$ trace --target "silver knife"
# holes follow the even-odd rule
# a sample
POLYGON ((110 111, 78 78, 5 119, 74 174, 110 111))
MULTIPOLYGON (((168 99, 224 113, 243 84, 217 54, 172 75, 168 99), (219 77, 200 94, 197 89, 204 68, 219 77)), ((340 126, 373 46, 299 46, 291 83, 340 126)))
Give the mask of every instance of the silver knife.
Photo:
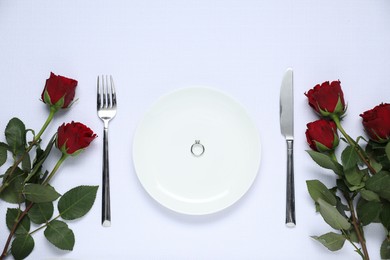
POLYGON ((280 96, 280 120, 281 134, 285 137, 287 145, 287 176, 286 199, 286 226, 292 227, 296 225, 295 212, 295 203, 294 180, 293 148, 294 132, 294 123, 293 88, 293 71, 290 67, 286 72, 283 79, 281 87, 280 96))

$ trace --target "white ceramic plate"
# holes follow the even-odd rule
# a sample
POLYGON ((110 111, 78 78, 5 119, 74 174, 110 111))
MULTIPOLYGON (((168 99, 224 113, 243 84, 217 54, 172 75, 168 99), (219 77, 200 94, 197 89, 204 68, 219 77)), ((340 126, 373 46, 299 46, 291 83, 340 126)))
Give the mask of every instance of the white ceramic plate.
MULTIPOLYGON (((260 162, 260 143, 259 134, 257 129, 243 107, 230 97, 219 91, 208 88, 198 87, 191 87, 178 90, 159 99, 145 115, 136 131, 133 147, 133 157, 135 169, 138 177, 145 190, 157 201, 164 206, 177 212, 194 215, 210 214, 221 210, 233 204, 245 194, 252 184, 257 174, 260 162), (205 149, 201 156, 197 157, 191 153, 191 147, 198 139, 205 149)), ((194 147, 194 153, 202 152, 199 145, 194 147)))

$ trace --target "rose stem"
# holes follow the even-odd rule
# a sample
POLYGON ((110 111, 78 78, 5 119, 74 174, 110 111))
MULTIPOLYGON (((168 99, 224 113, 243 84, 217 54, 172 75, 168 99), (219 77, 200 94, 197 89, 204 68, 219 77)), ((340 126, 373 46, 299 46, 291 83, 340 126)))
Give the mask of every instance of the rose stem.
POLYGON ((8 237, 2 253, 0 257, 0 259, 2 259, 7 256, 8 248, 12 238, 19 224, 22 220, 24 217, 32 207, 34 203, 30 203, 28 207, 26 207, 26 208, 19 217, 13 226, 8 237))
MULTIPOLYGON (((28 212, 32 207, 35 203, 31 202, 22 213, 15 223, 14 224, 10 232, 5 245, 1 257, 0 255, 0 259, 2 259, 7 255, 8 249, 9 246, 12 238, 18 226, 28 212)), ((63 153, 61 157, 58 161, 54 167, 52 171, 45 181, 41 185, 46 186, 50 180, 54 175, 56 173, 60 166, 63 162, 68 156, 67 154, 63 153)))
POLYGON ((52 120, 55 114, 58 110, 53 106, 50 107, 50 112, 48 117, 43 125, 41 129, 35 137, 33 142, 37 142, 52 120))
POLYGON ((363 260, 369 260, 369 256, 364 237, 363 231, 360 227, 358 223, 358 220, 355 214, 355 211, 352 199, 350 198, 349 194, 344 193, 344 195, 348 202, 350 208, 352 220, 352 223, 355 230, 360 244, 361 244, 364 256, 363 255, 363 260))
POLYGON ((48 183, 54 175, 64 161, 68 156, 68 154, 64 153, 62 153, 62 155, 60 159, 58 160, 51 173, 50 174, 42 184, 43 186, 44 184, 44 186, 48 184, 48 183))
POLYGON ((366 165, 372 174, 376 174, 376 171, 371 165, 364 154, 363 154, 364 152, 360 146, 349 136, 343 128, 338 117, 336 116, 331 116, 332 120, 335 122, 337 127, 343 135, 346 138, 350 145, 352 145, 357 153, 361 159, 366 165))
MULTIPOLYGON (((33 147, 39 142, 41 136, 48 126, 52 120, 55 114, 58 110, 51 106, 49 115, 42 127, 41 129, 30 144, 25 151, 20 157, 19 159, 15 161, 8 175, 7 176, 11 176, 17 167, 23 160, 26 154, 30 152, 33 147)), ((7 180, 8 178, 6 176, 6 180, 4 180, 4 184, 0 187, 0 193, 9 185, 9 181, 8 183, 7 180)))

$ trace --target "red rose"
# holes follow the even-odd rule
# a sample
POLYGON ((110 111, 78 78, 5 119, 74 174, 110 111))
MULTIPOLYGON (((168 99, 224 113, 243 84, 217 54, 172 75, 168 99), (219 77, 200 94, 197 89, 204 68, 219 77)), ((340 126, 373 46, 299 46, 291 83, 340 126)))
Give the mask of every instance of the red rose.
POLYGON ((318 120, 307 124, 306 136, 308 144, 313 150, 321 152, 333 150, 339 143, 339 138, 337 132, 337 127, 335 122, 322 119, 318 120))
POLYGON ((378 142, 386 142, 390 140, 390 104, 383 103, 359 115, 363 118, 363 125, 367 133, 371 140, 378 142))
POLYGON ((58 75, 58 76, 51 72, 50 78, 46 80, 45 87, 41 95, 43 102, 58 109, 62 108, 66 108, 70 105, 74 98, 75 94, 75 90, 78 82, 76 80, 68 78, 58 75))
POLYGON ((340 81, 334 81, 330 83, 327 81, 321 84, 317 84, 313 89, 311 89, 305 94, 308 98, 309 105, 319 114, 326 117, 332 115, 336 115, 339 117, 344 114, 346 109, 344 99, 343 92, 341 88, 340 81))
POLYGON ((64 153, 70 155, 76 155, 84 149, 89 146, 89 145, 97 136, 92 130, 83 124, 78 122, 73 122, 66 124, 62 124, 58 129, 56 142, 56 146, 64 153))

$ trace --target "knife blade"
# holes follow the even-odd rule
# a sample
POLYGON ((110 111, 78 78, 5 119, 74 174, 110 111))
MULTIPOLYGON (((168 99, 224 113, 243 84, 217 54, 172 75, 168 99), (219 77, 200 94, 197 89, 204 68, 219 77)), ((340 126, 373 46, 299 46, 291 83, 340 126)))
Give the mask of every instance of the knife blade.
POLYGON ((296 225, 295 212, 295 202, 294 179, 294 173, 293 152, 294 130, 294 111, 293 82, 293 71, 290 67, 285 73, 284 77, 282 81, 280 93, 280 126, 282 135, 285 137, 287 146, 287 172, 286 195, 286 224, 288 227, 292 227, 296 225))

